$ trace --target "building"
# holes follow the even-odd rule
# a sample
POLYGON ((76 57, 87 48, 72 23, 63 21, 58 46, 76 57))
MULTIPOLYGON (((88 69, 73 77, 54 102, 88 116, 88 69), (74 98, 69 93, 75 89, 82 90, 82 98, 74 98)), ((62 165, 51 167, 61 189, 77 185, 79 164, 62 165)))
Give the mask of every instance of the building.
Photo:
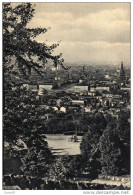
POLYGON ((61 102, 61 99, 57 99, 56 102, 57 106, 60 106, 61 102))
POLYGON ((55 106, 51 107, 53 108, 53 110, 57 111, 58 109, 59 108, 55 106))
POLYGON ((118 77, 118 81, 121 83, 125 82, 126 80, 125 70, 124 69, 123 62, 121 62, 121 66, 118 77))
POLYGON ((89 107, 85 107, 85 112, 91 112, 92 108, 91 106, 89 107))
POLYGON ((74 87, 74 91, 77 92, 81 92, 88 91, 88 86, 83 86, 85 85, 81 86, 83 85, 77 85, 75 86, 74 87))
POLYGON ((34 84, 30 84, 29 86, 29 90, 34 91, 32 92, 37 92, 38 91, 38 87, 35 83, 35 86, 34 84))
POLYGON ((42 91, 43 89, 50 90, 52 89, 53 85, 51 84, 45 84, 43 85, 39 85, 39 90, 42 91))
POLYGON ((95 96, 95 91, 93 92, 94 91, 89 91, 88 94, 88 96, 95 96))
POLYGON ((102 92, 103 91, 110 91, 110 87, 108 86, 97 86, 96 89, 96 91, 102 92))
POLYGON ((121 87, 120 89, 123 91, 127 91, 130 92, 130 87, 121 87))
POLYGON ((61 106, 60 111, 66 113, 66 107, 62 107, 61 106))
POLYGON ((28 90, 35 92, 39 91, 38 90, 38 85, 36 84, 23 84, 23 87, 27 89, 28 90))
POLYGON ((72 102, 72 105, 84 105, 84 101, 80 100, 72 100, 71 104, 72 102))
POLYGON ((90 88, 90 92, 96 92, 96 86, 91 86, 90 88))

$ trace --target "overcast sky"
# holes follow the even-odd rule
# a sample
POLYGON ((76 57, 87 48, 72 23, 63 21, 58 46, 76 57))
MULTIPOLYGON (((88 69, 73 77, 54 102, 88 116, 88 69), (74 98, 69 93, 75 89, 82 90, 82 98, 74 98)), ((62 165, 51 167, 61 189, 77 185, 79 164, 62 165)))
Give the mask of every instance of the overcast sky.
POLYGON ((105 62, 103 63, 119 64, 123 60, 125 64, 130 64, 130 3, 36 3, 36 9, 34 17, 29 24, 30 27, 52 27, 47 33, 38 36, 37 41, 42 42, 46 42, 47 44, 56 43, 61 40, 60 46, 56 49, 56 53, 62 53, 64 58, 65 62, 69 62, 73 63, 80 62, 92 63, 93 62, 98 63, 105 62))

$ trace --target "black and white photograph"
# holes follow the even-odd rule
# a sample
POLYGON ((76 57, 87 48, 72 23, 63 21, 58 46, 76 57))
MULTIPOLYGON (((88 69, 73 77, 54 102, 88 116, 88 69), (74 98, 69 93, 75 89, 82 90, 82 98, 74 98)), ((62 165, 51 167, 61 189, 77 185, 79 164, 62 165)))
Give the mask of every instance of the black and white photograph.
POLYGON ((118 190, 119 192, 123 190, 127 192, 131 190, 131 112, 131 2, 30 2, 2 2, 2 9, 2 80, 3 85, 2 122, 3 158, 2 189, 6 193, 18 190, 68 190, 84 190, 88 191, 97 190, 118 190))

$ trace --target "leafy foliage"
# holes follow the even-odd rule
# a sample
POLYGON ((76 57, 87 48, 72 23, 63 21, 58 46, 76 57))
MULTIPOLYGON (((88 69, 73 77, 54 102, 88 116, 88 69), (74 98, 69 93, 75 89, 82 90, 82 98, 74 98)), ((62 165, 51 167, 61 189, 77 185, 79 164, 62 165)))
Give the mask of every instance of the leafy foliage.
POLYGON ((130 125, 128 121, 130 116, 130 114, 126 112, 121 111, 119 115, 118 120, 116 121, 113 120, 108 123, 107 127, 100 139, 99 144, 99 148, 101 152, 101 156, 100 159, 102 166, 102 171, 104 174, 117 175, 125 174, 129 174, 130 170, 130 125))
POLYGON ((106 119, 107 123, 106 123, 104 118, 100 115, 94 116, 97 117, 93 119, 95 122, 94 126, 91 125, 91 127, 86 134, 82 137, 82 141, 80 145, 80 147, 82 155, 86 160, 85 169, 89 171, 87 172, 93 173, 94 167, 93 165, 99 164, 97 168, 97 173, 100 173, 100 168, 102 173, 102 174, 109 175, 116 175, 129 174, 130 170, 130 127, 129 120, 130 114, 126 112, 121 111, 119 115, 118 120, 110 116, 106 116, 106 119), (98 120, 101 118, 103 120, 98 120), (99 122, 99 126, 97 125, 99 122), (98 127, 97 129, 95 128, 98 127), (98 152, 98 157, 97 155, 98 152))
POLYGON ((4 124, 4 139, 8 140, 9 141, 20 138, 18 137, 22 135, 24 136, 22 137, 30 136, 32 131, 39 131, 40 127, 40 120, 38 120, 38 118, 42 111, 39 109, 38 104, 38 100, 36 100, 36 96, 35 94, 30 92, 25 89, 22 89, 18 86, 12 88, 12 85, 8 85, 8 90, 6 90, 5 99, 5 109, 3 118, 4 124))
MULTIPOLYGON (((4 103, 3 108, 4 112, 3 119, 3 127, 4 141, 14 143, 20 138, 25 142, 28 147, 28 151, 23 161, 23 170, 26 175, 42 176, 46 175, 50 161, 51 157, 51 153, 48 147, 47 143, 41 136, 42 129, 42 125, 40 117, 43 113, 43 109, 40 109, 38 100, 36 98, 36 93, 29 92, 25 89, 21 87, 21 82, 17 83, 13 78, 16 78, 17 73, 16 69, 18 69, 24 78, 28 78, 31 73, 32 75, 32 69, 40 75, 42 75, 43 69, 48 61, 49 59, 53 61, 53 65, 62 64, 63 60, 64 59, 60 59, 61 54, 56 56, 52 55, 53 51, 59 44, 55 44, 48 46, 44 43, 38 43, 35 39, 39 34, 47 32, 47 28, 35 28, 31 29, 27 27, 28 23, 34 16, 35 9, 33 4, 29 3, 23 3, 19 4, 14 8, 11 3, 3 3, 3 62, 4 84, 4 103)), ((13 143, 11 146, 13 147, 13 143)))
POLYGON ((19 68, 19 70, 23 75, 23 76, 27 78, 29 74, 30 74, 32 69, 38 73, 40 75, 49 59, 53 60, 55 66, 57 66, 57 63, 62 64, 63 60, 64 59, 60 59, 61 54, 54 56, 52 54, 54 50, 59 44, 54 44, 50 46, 48 46, 44 43, 38 43, 35 39, 35 37, 42 33, 48 32, 46 28, 27 28, 27 25, 32 18, 34 17, 34 13, 35 11, 34 6, 30 3, 26 3, 18 4, 14 9, 11 4, 12 3, 4 3, 3 6, 3 57, 4 69, 4 73, 8 73, 13 69, 15 65, 19 68), (15 62, 13 65, 9 67, 9 63, 12 58, 14 58, 15 62))
MULTIPOLYGON (((28 148, 25 153, 25 155, 22 155, 22 151, 19 155, 18 154, 19 158, 23 159, 23 165, 22 169, 25 175, 28 175, 44 177, 47 173, 49 165, 51 162, 51 153, 45 140, 42 135, 42 129, 44 128, 41 122, 40 116, 43 114, 43 110, 38 106, 38 100, 36 100, 36 94, 26 91, 26 89, 21 89, 20 87, 16 87, 14 91, 13 92, 11 86, 7 92, 9 93, 9 94, 5 96, 6 104, 4 116, 4 141, 6 141, 12 144, 12 146, 10 149, 10 156, 14 156, 14 149, 13 151, 14 144, 20 137, 26 144, 28 148)), ((5 155, 7 152, 5 147, 5 149, 5 155)))
POLYGON ((88 157, 91 158, 91 157, 97 148, 98 143, 99 139, 107 124, 105 119, 103 115, 100 113, 94 115, 92 116, 87 117, 89 118, 84 118, 84 123, 87 123, 88 125, 88 132, 82 137, 82 141, 80 145, 81 152, 83 156, 88 158, 88 157))
POLYGON ((114 133, 109 131, 105 131, 101 137, 99 143, 99 148, 101 152, 101 156, 100 160, 102 167, 102 173, 105 174, 112 175, 116 175, 120 174, 120 167, 122 159, 121 158, 121 152, 120 141, 118 137, 119 136, 114 135, 114 133))
POLYGON ((130 112, 127 112, 121 111, 118 117, 117 130, 117 134, 118 132, 119 137, 121 140, 122 141, 126 143, 124 144, 127 144, 130 148, 130 112))
POLYGON ((34 132, 36 133, 32 134, 28 141, 28 151, 26 155, 23 159, 23 165, 22 169, 25 175, 29 175, 33 177, 37 177, 41 178, 47 176, 48 176, 48 172, 50 164, 51 164, 51 160, 52 158, 51 153, 48 147, 47 143, 38 132, 34 132))
POLYGON ((61 156, 57 158, 56 158, 54 163, 52 164, 49 174, 53 176, 52 177, 54 176, 55 179, 60 180, 72 179, 76 178, 81 174, 82 170, 82 157, 80 156, 61 156))

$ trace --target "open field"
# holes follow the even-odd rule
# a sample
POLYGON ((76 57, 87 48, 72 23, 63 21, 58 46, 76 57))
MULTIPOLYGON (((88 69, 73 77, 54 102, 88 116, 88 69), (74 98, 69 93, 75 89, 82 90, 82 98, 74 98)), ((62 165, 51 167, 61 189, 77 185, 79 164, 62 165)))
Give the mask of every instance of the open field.
POLYGON ((70 143, 69 138, 71 138, 71 135, 55 134, 57 135, 53 134, 46 134, 46 137, 48 138, 44 139, 48 142, 48 145, 51 150, 53 155, 75 155, 80 154, 80 145, 82 137, 83 136, 78 136, 79 141, 77 142, 71 142, 70 143))

